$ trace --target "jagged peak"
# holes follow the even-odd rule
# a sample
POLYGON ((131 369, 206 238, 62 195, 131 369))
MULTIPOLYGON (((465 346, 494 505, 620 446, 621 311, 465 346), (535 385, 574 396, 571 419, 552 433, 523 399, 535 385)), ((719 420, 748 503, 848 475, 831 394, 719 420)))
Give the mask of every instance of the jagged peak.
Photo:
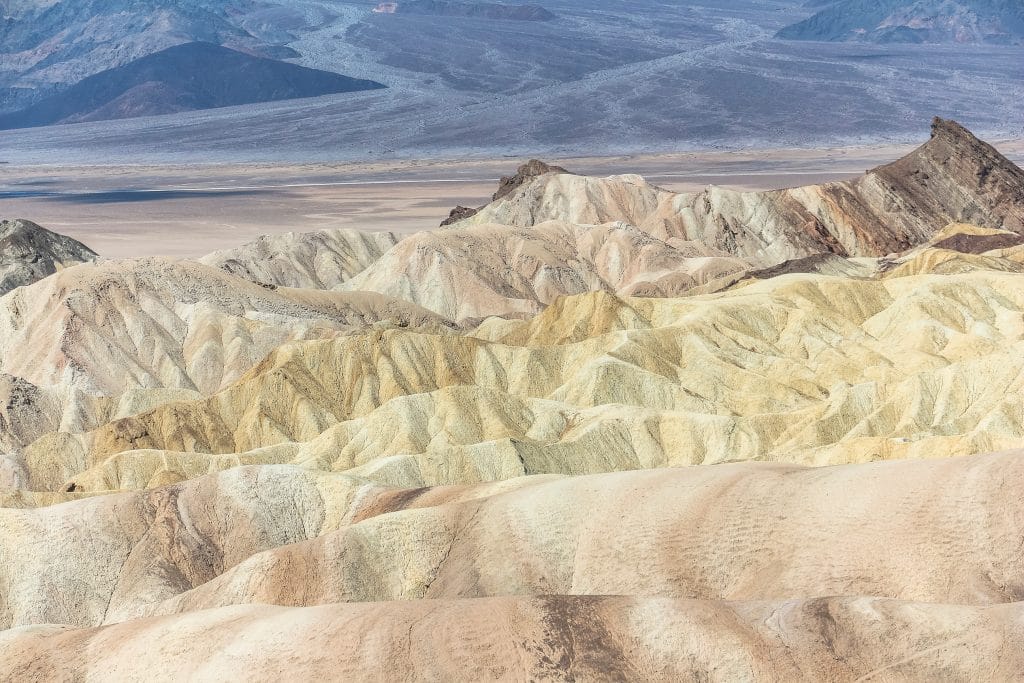
POLYGON ((968 129, 956 121, 951 119, 944 119, 938 116, 934 116, 931 126, 931 137, 934 138, 942 136, 954 138, 963 138, 978 139, 968 129))
POLYGON ((491 199, 496 201, 510 194, 520 187, 536 178, 549 173, 571 174, 571 172, 560 166, 552 165, 537 159, 531 159, 527 162, 519 166, 514 176, 505 176, 501 178, 498 189, 491 199))

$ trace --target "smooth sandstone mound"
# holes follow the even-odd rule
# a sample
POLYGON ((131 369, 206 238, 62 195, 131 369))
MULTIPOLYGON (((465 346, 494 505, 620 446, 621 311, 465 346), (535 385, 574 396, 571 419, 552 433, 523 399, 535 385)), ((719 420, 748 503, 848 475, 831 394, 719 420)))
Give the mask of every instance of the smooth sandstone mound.
MULTIPOLYGON (((314 538, 357 521, 402 508, 410 501, 406 492, 383 489, 359 478, 315 472, 299 467, 262 466, 240 468, 150 491, 88 497, 36 509, 0 509, 0 626, 52 623, 91 625, 123 619, 151 603, 169 599, 206 583, 256 553, 314 538)), ((530 484, 529 479, 470 488, 460 487, 418 493, 420 504, 434 505, 473 499, 530 484)))
MULTIPOLYGON (((1003 454, 818 468, 752 463, 549 479, 491 496, 379 515, 311 540, 257 554, 198 588, 139 610, 148 615, 185 612, 244 603, 296 606, 349 602, 551 594, 656 596, 710 600, 766 600, 865 595, 915 601, 980 605, 1017 602, 1024 598, 1024 575, 1018 529, 1024 515, 1018 492, 1024 473, 1020 450, 1003 454)), ((415 492, 405 506, 415 505, 415 492)))
POLYGON ((238 678, 240 661, 249 680, 307 679, 442 680, 652 680, 932 680, 1013 679, 1024 669, 1019 623, 1023 617, 1021 604, 977 608, 862 598, 824 598, 806 601, 742 603, 701 602, 660 598, 550 596, 453 601, 428 601, 293 608, 257 606, 227 608, 82 630, 59 626, 32 627, 0 633, 0 675, 19 680, 43 680, 61 676, 159 680, 223 680, 238 678))
POLYGON ((0 510, 5 535, 0 540, 0 614, 3 626, 60 623, 86 626, 242 604, 301 606, 348 602, 542 595, 616 595, 746 601, 865 595, 922 602, 990 605, 1020 601, 1024 595, 1024 564, 1018 536, 1024 513, 1018 490, 1024 482, 1024 458, 1016 451, 1001 454, 817 468, 758 463, 614 473, 581 477, 528 477, 498 484, 406 490, 383 489, 351 477, 322 474, 294 467, 245 467, 153 491, 90 498, 35 510, 0 510))

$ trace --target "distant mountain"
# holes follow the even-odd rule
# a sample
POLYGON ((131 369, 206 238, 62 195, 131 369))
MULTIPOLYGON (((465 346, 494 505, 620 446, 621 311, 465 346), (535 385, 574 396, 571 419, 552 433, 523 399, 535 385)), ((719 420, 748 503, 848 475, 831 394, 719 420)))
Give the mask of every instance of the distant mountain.
POLYGON ((175 45, 197 41, 213 43, 275 59, 293 56, 280 54, 280 41, 256 36, 239 25, 242 18, 257 10, 255 0, 0 0, 0 112, 7 113, 21 109, 103 70, 114 68, 175 45))
POLYGON ((382 3, 377 10, 386 13, 468 17, 501 20, 534 21, 546 21, 555 19, 556 15, 541 6, 528 4, 511 5, 483 2, 469 2, 457 0, 409 0, 404 2, 382 3))
MULTIPOLYGON (((810 18, 782 29, 777 35, 782 39, 825 41, 853 41, 879 43, 961 43, 1024 44, 1024 4, 1019 0, 918 0, 911 2, 900 0, 840 0, 829 4, 810 18)), ((815 2, 812 6, 821 6, 822 2, 815 2)))
POLYGON ((0 117, 0 129, 23 128, 54 124, 127 118, 322 95, 383 88, 383 84, 250 55, 208 43, 195 42, 176 46, 95 75, 24 110, 0 117))

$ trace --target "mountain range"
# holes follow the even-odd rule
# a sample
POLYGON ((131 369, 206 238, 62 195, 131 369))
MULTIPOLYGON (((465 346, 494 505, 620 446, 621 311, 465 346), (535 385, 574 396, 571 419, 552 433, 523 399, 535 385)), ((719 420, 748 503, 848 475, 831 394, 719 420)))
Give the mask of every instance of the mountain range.
POLYGON ((341 229, 267 237, 198 259, 106 259, 26 221, 4 225, 23 247, 0 250, 0 265, 43 264, 0 299, 0 677, 22 680, 88 676, 235 678, 243 656, 246 677, 489 678, 859 678, 879 672, 906 679, 1013 677, 1021 671, 1021 486, 1024 482, 1024 171, 954 121, 936 119, 929 140, 911 153, 852 180, 770 192, 671 192, 630 174, 596 179, 534 160, 503 180, 491 201, 446 226, 404 236, 341 229))
POLYGON ((808 19, 782 29, 777 36, 787 39, 825 41, 850 41, 884 43, 987 43, 1007 45, 1024 43, 1024 5, 1014 0, 916 0, 912 2, 897 0, 839 0, 826 3, 823 9, 808 19))
POLYGON ((0 116, 0 129, 44 126, 53 124, 116 119, 163 114, 269 101, 292 99, 383 88, 381 84, 249 55, 208 43, 187 43, 172 47, 89 77, 60 93, 49 97, 22 111, 0 116))
MULTIPOLYGON (((1018 135, 1017 94, 1021 88, 1019 30, 993 0, 920 0, 897 11, 884 3, 825 5, 786 0, 687 3, 547 0, 528 4, 405 2, 390 12, 375 12, 375 3, 316 0, 110 0, 5 3, 0 28, 0 114, 10 114, 59 98, 84 80, 175 46, 202 41, 263 58, 387 85, 387 89, 340 93, 317 98, 243 104, 197 116, 188 111, 109 124, 94 122, 0 134, 6 161, 85 163, 98 157, 120 161, 337 160, 394 156, 422 158, 454 157, 468 150, 480 155, 577 155, 647 152, 716 147, 795 147, 916 140, 917 121, 936 113, 961 120, 990 136, 1002 138, 1018 135), (874 42, 869 34, 884 23, 910 26, 917 42, 874 42), (791 29, 819 11, 824 18, 811 26, 791 29), (946 31, 947 23, 968 28, 946 31)), ((111 105, 115 115, 186 109, 174 87, 139 86, 127 102, 111 105)), ((259 85, 247 100, 263 99, 259 85)))

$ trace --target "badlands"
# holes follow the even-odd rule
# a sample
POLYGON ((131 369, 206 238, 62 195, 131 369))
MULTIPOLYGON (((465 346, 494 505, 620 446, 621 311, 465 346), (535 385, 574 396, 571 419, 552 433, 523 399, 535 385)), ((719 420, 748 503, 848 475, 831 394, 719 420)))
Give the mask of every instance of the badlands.
POLYGON ((591 178, 533 161, 503 180, 491 203, 454 212, 447 225, 407 235, 340 229, 269 236, 196 259, 104 259, 80 243, 19 219, 0 228, 0 680, 1003 680, 1024 678, 1024 252, 1024 171, 955 122, 935 119, 930 140, 908 155, 851 180, 766 192, 716 188, 675 194, 634 175, 591 178))

